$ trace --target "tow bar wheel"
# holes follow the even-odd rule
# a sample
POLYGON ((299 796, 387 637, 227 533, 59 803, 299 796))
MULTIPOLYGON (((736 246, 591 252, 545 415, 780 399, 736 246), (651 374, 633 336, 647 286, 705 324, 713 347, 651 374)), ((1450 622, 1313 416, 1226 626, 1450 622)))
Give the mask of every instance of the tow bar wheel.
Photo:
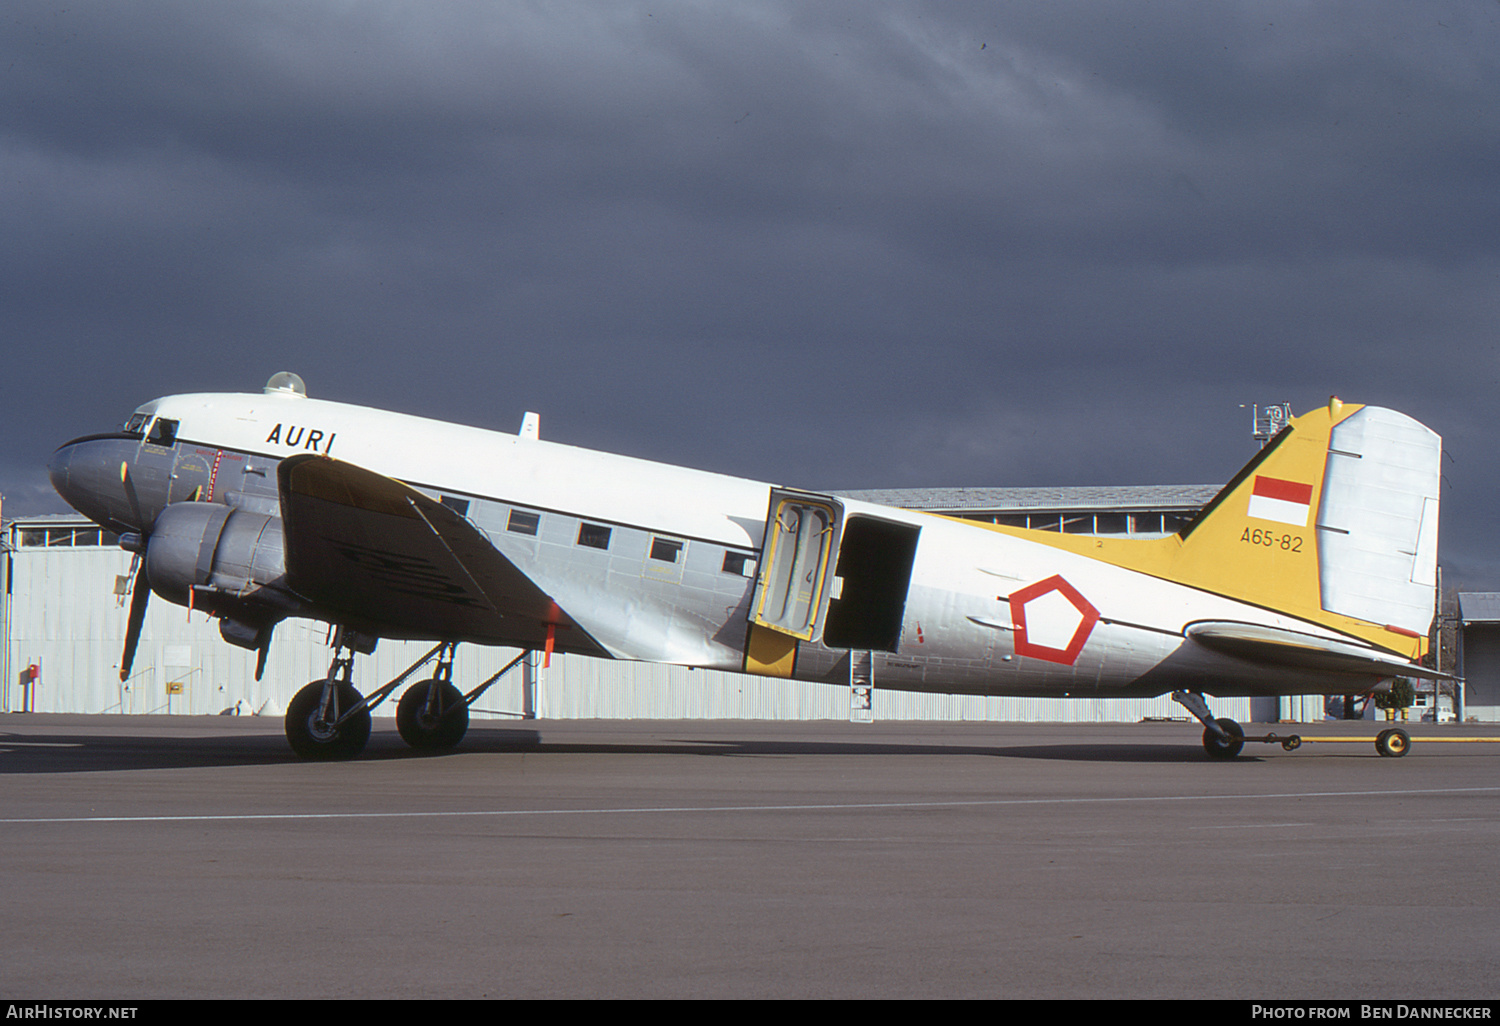
POLYGON ((1399 758, 1406 754, 1410 746, 1410 739, 1404 730, 1397 728, 1392 728, 1382 731, 1377 737, 1375 743, 1378 754, 1382 757, 1399 758))

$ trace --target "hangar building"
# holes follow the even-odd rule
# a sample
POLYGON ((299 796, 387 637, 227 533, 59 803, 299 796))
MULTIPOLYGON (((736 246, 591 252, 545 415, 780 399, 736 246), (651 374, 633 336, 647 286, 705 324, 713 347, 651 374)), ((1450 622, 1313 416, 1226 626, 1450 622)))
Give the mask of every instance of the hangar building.
MULTIPOLYGON (((309 620, 287 620, 277 627, 262 680, 254 680, 255 654, 224 643, 212 618, 159 600, 150 603, 131 677, 121 683, 118 671, 126 626, 132 558, 109 533, 73 514, 21 518, 3 524, 0 611, 0 711, 281 715, 298 688, 326 674, 330 657, 328 626, 309 620)), ((646 718, 849 719, 849 693, 840 687, 714 671, 557 655, 546 668, 536 652, 484 694, 470 712, 476 718, 646 718)), ((1154 486, 1150 487, 905 489, 842 492, 849 497, 970 519, 1079 534, 1157 536, 1174 532, 1217 493, 1218 486, 1154 486)), ((1185 712, 1169 699, 1037 699, 915 694, 882 689, 875 681, 874 719, 1051 722, 1134 722, 1146 717, 1185 719, 1185 712)), ((356 656, 353 681, 366 694, 400 674, 428 650, 429 644, 384 640, 373 654, 356 656)), ((1241 721, 1322 718, 1322 699, 1281 701, 1214 700, 1215 712, 1241 721)), ((521 653, 463 645, 459 648, 452 681, 466 693, 521 653)), ((395 715, 390 704, 376 714, 395 715)))
POLYGON ((1500 592, 1463 592, 1458 595, 1458 615, 1457 674, 1464 678, 1462 706, 1459 716, 1462 720, 1500 721, 1500 592))

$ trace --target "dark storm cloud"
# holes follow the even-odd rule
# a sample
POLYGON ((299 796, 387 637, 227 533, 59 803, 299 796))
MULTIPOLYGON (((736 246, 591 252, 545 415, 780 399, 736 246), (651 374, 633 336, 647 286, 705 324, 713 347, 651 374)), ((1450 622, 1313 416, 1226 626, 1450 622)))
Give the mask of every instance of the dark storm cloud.
POLYGON ((513 430, 526 408, 559 440, 809 486, 1223 481, 1251 453, 1244 402, 1290 400, 1300 412, 1336 393, 1409 411, 1449 438, 1445 559, 1500 574, 1486 522, 1500 495, 1490 478, 1500 284, 1500 4, 921 4, 21 3, 8 4, 0 43, 1 296, 14 398, 0 477, 12 514, 48 500, 41 468, 57 441, 116 422, 140 400, 171 391, 253 389, 278 368, 302 372, 314 394, 513 430))

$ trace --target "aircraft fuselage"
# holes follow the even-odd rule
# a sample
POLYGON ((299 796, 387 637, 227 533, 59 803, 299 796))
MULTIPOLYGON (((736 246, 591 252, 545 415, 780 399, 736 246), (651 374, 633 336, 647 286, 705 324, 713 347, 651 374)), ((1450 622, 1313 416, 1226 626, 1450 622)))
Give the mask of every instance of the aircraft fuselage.
MULTIPOLYGON (((1223 696, 1368 691, 1383 675, 1248 659, 1195 641, 1189 629, 1201 623, 1257 625, 1335 644, 1356 641, 1345 630, 1092 556, 1085 541, 973 523, 427 419, 270 391, 266 394, 201 394, 166 397, 140 407, 128 431, 79 439, 60 448, 50 467, 54 485, 75 508, 114 530, 147 538, 184 503, 224 505, 245 525, 245 569, 190 565, 178 589, 151 575, 159 594, 234 618, 310 615, 378 635, 539 647, 543 638, 557 650, 845 684, 860 674, 880 688, 985 695, 1115 696, 1160 694, 1179 687, 1223 696), (525 614, 476 617, 451 634, 309 600, 275 576, 281 552, 278 467, 291 456, 326 456, 401 482, 456 512, 556 606, 560 630, 525 614)), ((359 551, 368 568, 407 593, 427 586, 424 567, 371 544, 359 551)), ((1310 553, 1316 543, 1311 529, 1285 533, 1310 553)), ((1404 635, 1393 635, 1387 651, 1401 653, 1404 635)))

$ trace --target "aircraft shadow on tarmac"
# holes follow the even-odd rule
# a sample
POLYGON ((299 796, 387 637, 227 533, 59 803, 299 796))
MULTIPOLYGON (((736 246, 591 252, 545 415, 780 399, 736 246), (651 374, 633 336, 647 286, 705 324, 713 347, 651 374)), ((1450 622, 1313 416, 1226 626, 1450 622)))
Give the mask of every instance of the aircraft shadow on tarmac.
MULTIPOLYGON (((950 744, 816 740, 695 738, 690 727, 677 738, 648 741, 546 741, 539 730, 528 728, 475 726, 456 749, 438 752, 410 750, 393 730, 377 730, 357 762, 452 758, 466 755, 528 752, 540 755, 663 755, 746 758, 826 755, 900 757, 960 756, 1105 763, 1203 764, 1209 760, 1190 737, 1179 743, 950 744)), ((0 733, 0 775, 117 771, 302 763, 279 734, 264 732, 185 736, 76 732, 64 728, 48 732, 0 733)), ((1235 761, 1260 761, 1248 754, 1235 761)))

